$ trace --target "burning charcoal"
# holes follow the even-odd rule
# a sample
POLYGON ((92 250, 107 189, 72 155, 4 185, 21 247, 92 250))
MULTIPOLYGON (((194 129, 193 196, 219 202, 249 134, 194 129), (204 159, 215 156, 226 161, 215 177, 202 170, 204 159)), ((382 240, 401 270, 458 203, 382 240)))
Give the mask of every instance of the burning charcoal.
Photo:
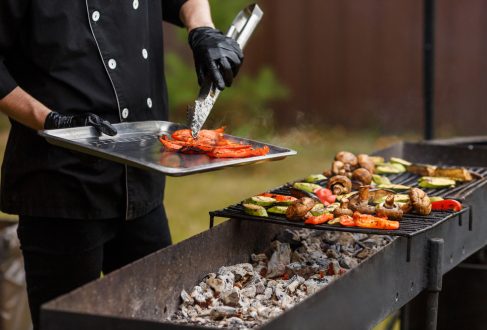
POLYGON ((374 253, 373 252, 373 251, 368 248, 365 248, 357 254, 356 255, 357 258, 361 259, 365 259, 374 253))
POLYGON ((227 320, 227 324, 232 327, 236 327, 244 325, 244 321, 241 319, 237 317, 232 317, 227 320))
POLYGON ((292 247, 290 248, 294 249, 300 246, 301 242, 298 235, 294 232, 290 230, 286 230, 276 236, 275 240, 276 240, 283 243, 287 243, 292 247))
POLYGON ((194 304, 194 299, 183 289, 181 292, 181 298, 184 304, 190 304, 190 305, 194 304))
POLYGON ((211 319, 215 320, 219 320, 230 317, 236 315, 237 311, 237 309, 232 307, 224 306, 220 306, 222 307, 213 307, 210 312, 210 315, 211 319))
POLYGON ((277 300, 281 300, 286 296, 285 289, 284 289, 282 284, 280 282, 276 287, 274 293, 277 300))
POLYGON ((290 245, 287 243, 281 243, 278 241, 274 241, 272 244, 274 251, 268 263, 268 272, 267 277, 271 278, 284 275, 286 265, 290 263, 291 253, 290 245))
POLYGON ((338 259, 339 261, 339 265, 344 268, 347 269, 351 269, 357 266, 358 266, 358 261, 354 258, 344 255, 338 259))
POLYGON ((341 272, 341 268, 339 262, 336 260, 331 260, 331 261, 328 267, 327 271, 327 275, 339 275, 341 272))
POLYGON ((252 254, 251 256, 251 260, 255 263, 263 262, 267 262, 268 260, 267 256, 265 254, 261 253, 262 254, 252 254))
POLYGON ((222 293, 221 299, 225 305, 230 306, 236 307, 239 305, 240 297, 240 290, 236 288, 233 289, 233 290, 222 293))

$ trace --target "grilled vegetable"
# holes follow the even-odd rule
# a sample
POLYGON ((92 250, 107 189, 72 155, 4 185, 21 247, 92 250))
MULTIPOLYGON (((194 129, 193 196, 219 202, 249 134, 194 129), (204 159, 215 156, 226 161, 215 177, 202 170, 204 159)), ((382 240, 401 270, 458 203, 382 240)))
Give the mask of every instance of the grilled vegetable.
POLYGON ((363 185, 370 185, 372 181, 372 174, 367 169, 363 168, 358 168, 352 172, 352 184, 357 188, 363 185))
POLYGON ((437 168, 434 172, 434 176, 437 177, 446 177, 459 181, 470 181, 473 179, 471 174, 467 169, 463 168, 437 168))
POLYGON ((325 223, 334 218, 332 214, 326 213, 319 216, 312 216, 307 218, 304 223, 307 224, 309 224, 316 225, 325 223))
POLYGON ((377 188, 382 189, 386 189, 396 191, 402 191, 410 189, 410 186, 403 185, 397 184, 381 184, 377 186, 377 188))
POLYGON ((395 157, 391 157, 390 160, 391 163, 400 164, 407 167, 412 165, 412 163, 403 159, 395 157))
POLYGON ((349 200, 345 198, 341 200, 341 203, 339 207, 335 209, 333 213, 335 217, 339 217, 343 215, 353 216, 353 211, 349 209, 349 200))
POLYGON ((403 212, 399 205, 395 202, 395 195, 391 195, 386 198, 386 199, 384 203, 379 204, 376 208, 376 215, 379 217, 384 217, 390 219, 397 220, 401 220, 403 216, 403 212))
POLYGON ((336 202, 326 207, 326 212, 333 213, 335 209, 339 207, 340 205, 340 204, 336 202))
POLYGON ((267 208, 267 213, 280 214, 286 214, 286 213, 288 206, 281 206, 277 205, 272 207, 268 209, 267 208))
POLYGON ((462 204, 459 202, 455 200, 443 200, 441 201, 436 201, 431 203, 433 212, 434 211, 453 211, 457 212, 461 210, 462 210, 462 204))
POLYGON ((335 218, 331 220, 329 220, 327 224, 330 225, 340 225, 340 218, 335 218))
POLYGON ((327 188, 331 190, 332 191, 334 195, 338 195, 345 194, 350 192, 352 188, 352 184, 350 180, 350 179, 345 176, 341 175, 338 175, 334 176, 328 181, 327 188))
POLYGON ((371 174, 374 173, 375 169, 375 164, 372 159, 368 155, 364 154, 359 154, 357 157, 359 167, 363 168, 369 171, 371 174))
POLYGON ((376 165, 384 164, 385 163, 385 159, 383 157, 377 156, 369 156, 370 160, 372 160, 372 162, 376 165))
POLYGON ((400 225, 398 221, 393 221, 378 217, 370 215, 365 214, 361 214, 358 212, 354 212, 353 219, 357 227, 372 229, 378 229, 395 230, 399 229, 400 225))
POLYGON ((298 199, 296 197, 278 194, 268 193, 263 193, 259 195, 272 198, 276 200, 276 204, 281 205, 287 206, 291 204, 294 201, 298 199))
POLYGON ((318 188, 313 192, 319 199, 323 204, 327 206, 335 202, 336 199, 336 195, 333 195, 332 191, 326 188, 318 188))
POLYGON ((274 205, 276 203, 276 199, 270 197, 262 196, 254 196, 244 201, 247 204, 253 204, 266 207, 274 205))
POLYGON ((324 205, 320 203, 317 203, 310 211, 310 213, 314 216, 318 216, 328 212, 324 205))
POLYGON ((245 213, 252 216, 266 217, 268 216, 267 212, 265 208, 259 205, 254 204, 250 204, 244 203, 243 205, 245 213))
POLYGON ((346 151, 342 151, 338 153, 337 153, 335 157, 336 162, 337 161, 341 161, 344 165, 345 163, 345 170, 348 172, 352 170, 358 165, 358 161, 356 156, 352 153, 346 151))
POLYGON ((391 181, 387 177, 376 174, 373 174, 372 177, 372 181, 377 185, 391 184, 391 181))
POLYGON ((323 187, 313 183, 303 182, 296 182, 293 184, 293 188, 295 188, 309 193, 313 193, 316 189, 319 189, 323 187))
POLYGON ((310 176, 306 177, 305 181, 309 183, 312 183, 320 181, 325 180, 328 178, 322 174, 314 174, 312 175, 308 175, 310 176))
POLYGON ((302 221, 308 212, 313 208, 316 203, 313 199, 306 197, 304 197, 297 200, 291 204, 288 208, 286 212, 286 216, 288 220, 295 221, 302 221))
POLYGON ((339 219, 339 223, 343 226, 348 227, 353 227, 355 226, 355 222, 353 218, 351 216, 345 215, 343 215, 338 218, 339 219))
POLYGON ((407 166, 407 171, 410 173, 416 174, 422 176, 434 176, 435 170, 436 170, 436 166, 421 164, 413 164, 409 166, 407 166))
MULTIPOLYGON (((429 215, 431 212, 431 202, 427 194, 422 190, 418 188, 411 188, 409 192, 410 204, 415 212, 421 215, 429 215)), ((407 204, 402 208, 405 214, 407 213, 406 208, 407 208, 407 204)))
POLYGON ((448 178, 440 177, 432 177, 424 176, 426 177, 422 177, 418 180, 419 184, 418 185, 423 188, 447 188, 454 187, 456 183, 454 180, 448 178))
POLYGON ((443 201, 444 199, 443 197, 437 196, 431 196, 430 199, 431 202, 443 201))
POLYGON ((350 202, 350 209, 353 211, 357 211, 361 213, 368 214, 374 214, 375 212, 375 207, 369 205, 369 194, 370 186, 363 186, 359 188, 359 193, 351 197, 350 202))
MULTIPOLYGON (((394 194, 394 198, 396 203, 408 203, 409 201, 409 196, 406 194, 394 194)), ((376 200, 374 200, 374 203, 379 204, 384 203, 387 198, 390 195, 385 195, 387 196, 382 196, 380 199, 376 200)))
POLYGON ((406 169, 403 165, 395 163, 394 164, 390 163, 386 163, 381 165, 376 166, 376 173, 379 174, 398 174, 406 171, 406 169))

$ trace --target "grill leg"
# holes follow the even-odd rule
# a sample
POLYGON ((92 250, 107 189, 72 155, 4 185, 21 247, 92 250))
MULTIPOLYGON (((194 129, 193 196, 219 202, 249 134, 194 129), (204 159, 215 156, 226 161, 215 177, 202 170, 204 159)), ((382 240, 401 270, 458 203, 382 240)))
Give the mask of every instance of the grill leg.
POLYGON ((209 227, 210 229, 213 228, 214 224, 214 215, 210 215, 210 225, 209 227))
POLYGON ((410 308, 409 304, 405 304, 400 310, 400 329, 403 330, 410 330, 410 308))
POLYGON ((443 254, 444 240, 439 238, 434 238, 429 240, 430 255, 427 294, 427 301, 426 322, 425 329, 430 330, 437 330, 438 308, 439 293, 442 287, 442 264, 443 254))

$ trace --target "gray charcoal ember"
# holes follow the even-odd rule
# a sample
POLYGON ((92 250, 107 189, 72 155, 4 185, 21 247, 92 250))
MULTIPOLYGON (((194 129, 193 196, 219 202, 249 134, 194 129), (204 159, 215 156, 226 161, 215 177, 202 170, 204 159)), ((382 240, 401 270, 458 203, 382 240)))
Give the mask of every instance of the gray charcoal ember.
POLYGON ((220 298, 225 305, 230 306, 236 307, 239 306, 240 297, 240 293, 238 288, 234 288, 234 289, 222 293, 220 298))
POLYGON ((206 303, 206 298, 203 291, 201 287, 197 286, 195 286, 192 291, 190 295, 196 302, 202 304, 202 303, 206 303))
POLYGON ((193 320, 201 325, 204 325, 208 323, 208 320, 204 318, 200 317, 198 317, 193 320))
POLYGON ((347 233, 345 232, 340 235, 337 241, 337 244, 339 244, 343 246, 349 246, 354 245, 356 241, 351 233, 347 233))
POLYGON ((355 256, 360 259, 365 259, 374 254, 374 252, 368 248, 365 248, 358 253, 355 256))
POLYGON ((296 250, 292 252, 291 258, 291 262, 293 263, 297 262, 298 263, 302 263, 306 261, 307 260, 306 256, 296 250))
POLYGON ((274 291, 274 294, 277 299, 277 300, 281 301, 279 300, 285 299, 283 298, 288 295, 285 293, 285 289, 282 284, 278 284, 280 285, 277 285, 274 291))
POLYGON ((341 235, 341 233, 339 232, 328 231, 324 232, 322 236, 321 236, 324 241, 330 244, 335 244, 333 243, 337 242, 341 235))
POLYGON ((294 293, 300 284, 304 282, 304 280, 303 278, 303 282, 302 282, 296 278, 297 279, 293 279, 293 280, 286 288, 290 293, 294 293))
POLYGON ((320 289, 320 288, 316 280, 312 279, 308 279, 299 287, 303 288, 301 289, 307 293, 307 295, 311 295, 313 294, 320 289))
POLYGON ((223 280, 220 278, 210 278, 206 280, 206 282, 216 293, 220 293, 224 290, 225 286, 224 280, 223 280))
POLYGON ((268 272, 267 265, 267 263, 258 263, 254 268, 255 272, 261 276, 266 276, 268 272))
POLYGON ((241 263, 243 264, 239 264, 232 266, 228 266, 226 267, 226 271, 228 271, 232 272, 235 276, 235 281, 238 281, 248 275, 252 275, 253 273, 253 267, 251 264, 247 263, 241 263))
POLYGON ((221 274, 219 270, 219 273, 218 278, 220 278, 223 282, 223 288, 221 292, 231 291, 234 286, 235 280, 235 276, 232 272, 228 271, 222 271, 221 274))
POLYGON ((181 298, 184 304, 190 304, 190 305, 194 304, 194 299, 183 289, 181 292, 181 298))
POLYGON ((339 253, 336 251, 334 247, 330 248, 326 251, 326 253, 327 257, 330 258, 337 259, 339 257, 339 253))
POLYGON ((268 263, 268 272, 267 277, 270 278, 281 276, 285 273, 285 269, 286 265, 290 263, 291 255, 291 249, 289 243, 281 243, 275 240, 272 244, 274 251, 268 263))
POLYGON ((274 310, 269 307, 260 307, 262 308, 258 308, 257 311, 258 315, 266 319, 269 319, 271 314, 273 311, 274 310))
POLYGON ((351 269, 357 266, 358 266, 358 261, 354 258, 349 256, 343 255, 338 259, 339 263, 340 266, 346 269, 351 269))
POLYGON ((251 284, 241 290, 241 295, 246 297, 249 298, 254 298, 257 292, 256 287, 254 284, 251 284))
POLYGON ((333 260, 335 259, 331 260, 329 266, 327 270, 327 274, 335 275, 339 275, 341 272, 341 268, 339 263, 338 260, 333 260))
POLYGON ((181 306, 181 311, 183 315, 187 318, 189 318, 196 317, 198 314, 196 310, 193 306, 186 305, 182 305, 184 306, 181 306))
POLYGON ((231 317, 226 321, 228 325, 235 327, 235 326, 239 326, 244 325, 244 321, 241 319, 237 317, 231 317))
POLYGON ((237 309, 233 307, 226 306, 223 306, 219 307, 213 307, 210 311, 209 317, 214 320, 219 320, 230 317, 236 315, 237 311, 237 309))
POLYGON ((273 289, 268 287, 269 288, 266 288, 263 294, 260 294, 256 296, 256 299, 261 301, 270 300, 272 297, 273 293, 273 289))
POLYGON ((258 314, 256 310, 253 310, 249 312, 249 316, 254 319, 257 319, 258 318, 258 314))
POLYGON ((280 301, 279 303, 279 307, 285 310, 291 308, 294 304, 294 300, 289 295, 285 295, 280 301))

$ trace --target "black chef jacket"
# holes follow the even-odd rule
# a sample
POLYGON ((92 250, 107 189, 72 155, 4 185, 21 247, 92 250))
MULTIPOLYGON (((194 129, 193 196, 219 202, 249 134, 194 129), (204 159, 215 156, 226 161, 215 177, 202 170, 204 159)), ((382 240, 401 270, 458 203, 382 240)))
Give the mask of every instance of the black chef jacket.
MULTIPOLYGON (((65 114, 92 112, 113 123, 131 121, 168 120, 167 95, 163 69, 162 19, 181 25, 179 11, 185 0, 95 0, 74 1, 60 0, 0 0, 0 100, 18 85, 53 110, 65 114)), ((13 120, 2 167, 1 190, 1 208, 4 212, 32 216, 85 219, 98 219, 120 217, 129 219, 144 215, 162 202, 164 185, 163 176, 73 152, 50 145, 34 131, 13 120)))

